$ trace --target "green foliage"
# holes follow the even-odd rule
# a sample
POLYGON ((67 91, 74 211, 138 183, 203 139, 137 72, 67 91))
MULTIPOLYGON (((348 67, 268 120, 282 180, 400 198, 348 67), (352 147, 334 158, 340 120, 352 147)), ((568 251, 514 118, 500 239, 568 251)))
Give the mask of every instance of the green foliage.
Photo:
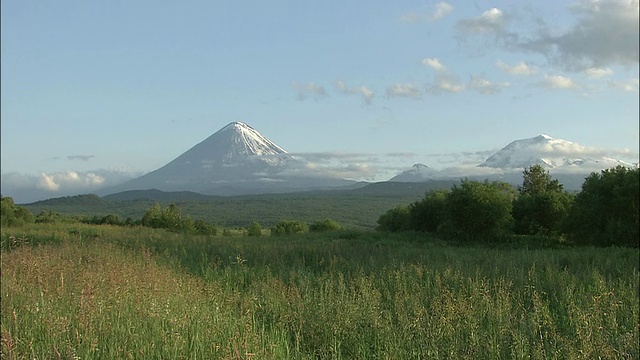
POLYGON ((146 212, 141 221, 141 225, 154 228, 160 228, 176 232, 192 233, 206 235, 217 235, 217 228, 214 226, 202 220, 196 220, 195 222, 188 216, 183 217, 181 211, 175 204, 169 204, 167 207, 163 208, 157 203, 150 208, 146 212))
POLYGON ((536 165, 524 170, 523 177, 523 184, 519 189, 519 197, 514 201, 512 213, 514 220, 514 229, 517 234, 530 235, 557 235, 560 230, 560 225, 566 216, 573 200, 573 196, 563 191, 562 186, 556 179, 552 179, 549 173, 540 165, 536 165))
POLYGON ((409 230, 411 227, 411 220, 409 207, 400 205, 389 210, 385 213, 380 216, 377 222, 378 224, 377 230, 395 232, 409 230))
POLYGON ((426 193, 423 199, 414 203, 409 206, 410 226, 412 230, 427 232, 436 232, 438 228, 447 218, 446 207, 448 190, 432 190, 426 193))
POLYGON ((443 229, 447 236, 455 236, 462 240, 475 241, 489 241, 507 233, 511 230, 512 220, 511 212, 513 199, 515 195, 513 190, 509 184, 498 182, 489 183, 488 181, 482 182, 464 180, 459 186, 455 185, 446 197, 448 226, 443 229))
MULTIPOLYGON (((388 209, 401 204, 408 204, 421 198, 427 185, 416 184, 411 192, 388 193, 387 189, 380 193, 360 193, 356 191, 344 191, 283 194, 268 194, 245 196, 214 197, 198 200, 180 200, 179 205, 182 215, 228 228, 246 227, 251 220, 259 221, 265 229, 282 219, 295 219, 310 224, 319 219, 331 218, 344 226, 362 229, 374 229, 379 216, 388 209)), ((97 202, 48 201, 25 205, 34 215, 43 210, 50 210, 69 216, 86 216, 90 218, 96 215, 103 216, 114 214, 123 219, 129 217, 140 220, 157 201, 161 209, 173 202, 178 204, 177 200, 151 200, 147 199, 129 200, 110 200, 106 197, 97 202)))
POLYGON ((47 223, 49 224, 62 221, 63 217, 62 215, 54 211, 50 210, 46 211, 47 210, 42 210, 35 218, 35 223, 47 223))
POLYGON ((564 192, 549 192, 533 195, 527 194, 521 195, 513 202, 513 214, 515 231, 517 234, 530 235, 547 235, 551 236, 559 234, 561 225, 567 215, 573 200, 573 196, 564 192))
POLYGON ((262 228, 260 223, 255 221, 253 221, 247 228, 247 232, 248 236, 261 236, 262 234, 262 228))
POLYGON ((202 220, 198 219, 193 222, 193 224, 194 230, 196 234, 213 236, 217 236, 218 230, 216 226, 208 223, 202 220))
POLYGON ((273 226, 272 226, 270 230, 272 235, 287 235, 305 233, 309 230, 305 223, 298 221, 294 221, 282 220, 277 223, 273 226))
POLYGON ((326 219, 321 221, 317 221, 310 225, 309 230, 313 232, 331 231, 336 230, 341 230, 342 226, 337 222, 331 219, 326 219))
POLYGON ((0 196, 0 222, 1 226, 18 226, 23 225, 26 223, 31 223, 35 221, 33 214, 26 208, 16 205, 11 197, 4 197, 0 196))
POLYGON ((637 249, 579 247, 556 249, 498 248, 475 245, 452 247, 433 242, 413 242, 414 234, 395 234, 350 230, 348 239, 329 233, 311 233, 283 238, 222 238, 212 241, 208 237, 173 233, 146 227, 99 226, 55 223, 2 229, 2 242, 15 242, 19 248, 3 249, 0 312, 2 328, 1 357, 8 359, 138 358, 291 359, 550 359, 639 359, 640 276, 637 249))
POLYGON ((602 246, 616 245, 640 247, 639 221, 640 197, 640 168, 631 169, 621 166, 604 170, 600 173, 592 173, 584 182, 581 192, 577 194, 574 204, 570 210, 564 229, 570 239, 579 244, 590 244, 602 246))
POLYGON ((534 195, 551 192, 563 192, 563 187, 557 179, 553 179, 549 173, 540 164, 531 166, 523 171, 523 185, 518 188, 520 194, 525 194, 534 195))
MULTIPOLYGON (((125 225, 127 222, 125 221, 121 221, 118 215, 112 214, 108 214, 110 215, 102 216, 95 215, 92 217, 80 217, 79 221, 87 224, 102 225, 125 225)), ((133 220, 128 218, 128 223, 131 224, 133 220)))

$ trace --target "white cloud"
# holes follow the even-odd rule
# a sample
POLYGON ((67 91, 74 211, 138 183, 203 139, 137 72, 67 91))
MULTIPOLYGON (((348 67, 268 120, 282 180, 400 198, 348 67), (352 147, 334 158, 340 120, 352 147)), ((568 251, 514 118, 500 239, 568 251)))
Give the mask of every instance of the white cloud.
POLYGON ((435 8, 433 12, 428 16, 428 20, 431 21, 436 21, 441 19, 452 12, 453 12, 454 8, 454 7, 446 2, 440 2, 435 4, 434 8, 435 8))
POLYGON ((345 94, 357 94, 361 96, 363 100, 366 104, 371 104, 375 94, 372 90, 365 86, 354 87, 352 88, 348 87, 344 81, 339 80, 335 82, 336 88, 341 92, 345 94))
POLYGON ((91 172, 87 173, 81 173, 74 171, 68 171, 66 172, 61 172, 49 174, 41 173, 37 185, 38 188, 46 190, 55 191, 71 188, 95 188, 102 185, 105 181, 104 177, 91 172))
POLYGON ((475 76, 472 75, 469 85, 469 88, 483 94, 494 94, 505 88, 511 85, 507 82, 493 83, 486 79, 475 76))
POLYGON ((545 25, 538 31, 538 35, 531 40, 519 44, 522 49, 540 53, 549 58, 556 64, 568 70, 579 71, 590 68, 600 68, 614 64, 629 66, 639 63, 639 33, 638 29, 639 17, 639 0, 628 1, 612 0, 607 1, 583 0, 572 6, 572 10, 578 21, 568 31, 558 34, 554 34, 554 30, 545 25))
POLYGON ((613 74, 613 70, 609 68, 596 68, 592 67, 587 69, 586 68, 585 72, 589 77, 594 78, 601 78, 609 76, 613 74))
POLYGON ((612 81, 614 80, 609 81, 609 87, 616 89, 625 91, 630 92, 639 92, 639 80, 640 79, 636 78, 624 82, 616 81, 612 81))
POLYGON ((435 86, 439 89, 445 91, 454 93, 458 93, 463 91, 465 90, 465 86, 463 85, 457 84, 445 79, 441 79, 436 82, 435 86))
POLYGON ((381 169, 378 165, 379 159, 374 154, 330 152, 322 152, 318 153, 294 153, 292 155, 305 161, 304 166, 286 169, 286 174, 290 175, 317 176, 330 176, 348 179, 363 180, 373 180, 381 169))
POLYGON ((444 75, 437 76, 434 83, 428 86, 429 92, 433 94, 440 94, 444 92, 453 93, 458 93, 463 92, 466 88, 465 84, 460 84, 454 77, 448 74, 442 74, 444 75))
POLYGON ((421 91, 413 84, 396 84, 387 88, 386 93, 388 97, 404 97, 416 99, 420 99, 422 96, 421 91))
POLYGON ((422 60, 422 64, 430 67, 437 71, 447 71, 446 67, 442 65, 438 58, 426 58, 422 60))
POLYGON ((401 19, 403 22, 407 22, 412 23, 423 21, 432 22, 437 21, 445 17, 455 10, 453 6, 446 2, 439 2, 434 5, 430 13, 426 15, 421 15, 417 13, 413 12, 408 13, 402 16, 401 19))
POLYGON ((571 78, 559 75, 545 75, 545 78, 539 84, 540 86, 552 89, 577 89, 578 86, 571 78))
POLYGON ((524 62, 519 62, 514 65, 509 65, 499 61, 496 64, 497 67, 506 72, 512 75, 531 75, 535 74, 535 70, 531 66, 524 62))
POLYGON ((57 184, 53 178, 45 173, 41 173, 39 177, 39 181, 37 182, 36 187, 42 189, 51 191, 55 191, 59 190, 60 186, 61 185, 57 184))
POLYGON ((507 28, 508 22, 503 12, 497 8, 493 8, 483 12, 480 16, 470 19, 465 19, 459 20, 456 26, 462 33, 474 35, 483 35, 481 34, 493 35, 501 37, 507 34, 507 28))
POLYGON ((297 94, 297 98, 300 100, 305 100, 310 97, 316 100, 326 97, 327 93, 324 87, 317 85, 313 82, 305 83, 300 83, 294 82, 292 85, 297 94))
POLYGON ((97 170, 86 172, 82 172, 71 170, 66 171, 47 173, 41 173, 37 175, 30 174, 10 173, 2 173, 0 178, 3 196, 12 196, 16 202, 21 203, 31 202, 50 198, 92 192, 105 187, 117 185, 141 175, 121 171, 107 170, 97 170))

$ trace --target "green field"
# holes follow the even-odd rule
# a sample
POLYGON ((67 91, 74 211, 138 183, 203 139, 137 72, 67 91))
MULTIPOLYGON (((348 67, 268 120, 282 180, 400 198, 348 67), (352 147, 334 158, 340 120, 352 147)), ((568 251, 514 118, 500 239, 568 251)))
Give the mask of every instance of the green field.
POLYGON ((421 234, 388 234, 357 230, 275 237, 218 236, 211 237, 177 234, 156 229, 57 223, 2 229, 1 324, 3 359, 187 358, 192 359, 336 359, 519 358, 639 359, 639 257, 638 248, 573 248, 541 249, 521 247, 453 246, 421 234))

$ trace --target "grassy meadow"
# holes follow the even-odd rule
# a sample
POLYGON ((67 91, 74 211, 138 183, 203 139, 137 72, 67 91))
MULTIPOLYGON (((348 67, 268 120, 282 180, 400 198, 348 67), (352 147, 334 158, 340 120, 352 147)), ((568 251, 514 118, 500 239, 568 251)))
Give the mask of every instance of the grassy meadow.
POLYGON ((585 359, 639 359, 639 249, 585 247, 548 249, 520 247, 455 246, 417 234, 389 234, 352 230, 277 237, 218 236, 210 237, 178 234, 156 229, 57 223, 2 229, 1 319, 2 359, 175 359, 485 359, 560 358, 585 359))

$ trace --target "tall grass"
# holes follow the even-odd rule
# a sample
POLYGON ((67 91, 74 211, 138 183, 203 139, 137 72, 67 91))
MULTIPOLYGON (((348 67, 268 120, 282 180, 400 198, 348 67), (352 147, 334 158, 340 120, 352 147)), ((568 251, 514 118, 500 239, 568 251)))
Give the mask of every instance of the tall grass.
POLYGON ((288 237, 194 237, 141 228, 94 227, 79 225, 52 225, 2 230, 2 354, 4 358, 255 358, 328 359, 374 358, 391 359, 458 358, 639 358, 639 250, 622 248, 496 249, 481 247, 450 247, 430 239, 409 240, 404 236, 362 232, 339 232, 288 237))

